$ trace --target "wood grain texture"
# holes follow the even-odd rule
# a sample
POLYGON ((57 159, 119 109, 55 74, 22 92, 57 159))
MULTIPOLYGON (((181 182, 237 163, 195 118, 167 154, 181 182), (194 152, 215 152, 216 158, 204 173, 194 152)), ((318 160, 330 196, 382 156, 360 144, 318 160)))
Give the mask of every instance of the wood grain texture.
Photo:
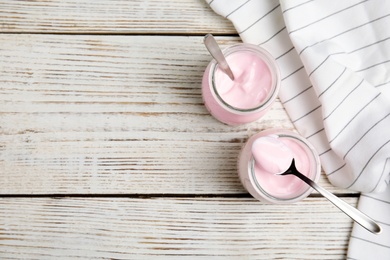
MULTIPOLYGON (((97 1, 79 0, 0 1, 0 259, 280 259, 345 259, 352 221, 325 199, 314 195, 294 205, 267 205, 250 198, 239 182, 236 166, 238 152, 249 136, 264 129, 275 127, 293 130, 293 126, 278 99, 266 117, 257 122, 239 127, 226 126, 212 118, 203 105, 200 88, 202 73, 210 59, 202 41, 202 35, 209 33, 224 36, 217 38, 222 47, 239 42, 236 32, 230 22, 214 13, 204 0, 97 1)), ((322 176, 319 184, 340 195, 353 206, 357 203, 356 193, 335 188, 322 176)))
POLYGON ((204 0, 176 0, 172 1, 156 0, 145 1, 141 0, 124 1, 116 0, 105 1, 73 0, 50 0, 32 1, 24 0, 20 1, 4 0, 0 2, 0 32, 54 33, 96 34, 205 34, 210 32, 216 34, 236 34, 235 29, 229 21, 215 14, 204 0))
MULTIPOLYGON (((0 69, 2 73, 0 84, 0 177, 1 181, 0 194, 159 194, 163 193, 180 194, 225 194, 245 193, 238 180, 236 165, 240 149, 249 136, 261 130, 274 127, 279 128, 294 129, 280 102, 276 102, 271 111, 260 121, 247 125, 235 127, 224 125, 211 117, 202 103, 200 85, 203 72, 210 58, 202 42, 202 37, 110 36, 17 35, 2 34, 0 38, 0 69)), ((237 43, 238 38, 218 38, 223 45, 237 43)), ((322 178, 321 184, 337 192, 326 180, 322 178)))
MULTIPOLYGON (((141 199, 119 198, 0 198, 0 256, 4 259, 20 258, 37 259, 192 259, 319 259, 345 259, 349 233, 352 225, 347 217, 322 198, 309 198, 297 204, 280 206, 262 204, 252 199, 218 198, 159 198, 141 199)), ((355 204, 357 199, 347 199, 349 203, 355 204)))

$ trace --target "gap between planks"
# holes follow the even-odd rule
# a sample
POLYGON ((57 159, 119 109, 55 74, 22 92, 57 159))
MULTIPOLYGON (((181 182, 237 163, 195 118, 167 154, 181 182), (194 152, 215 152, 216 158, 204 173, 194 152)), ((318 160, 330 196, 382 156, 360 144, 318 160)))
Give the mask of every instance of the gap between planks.
MULTIPOLYGON (((239 193, 237 194, 0 194, 0 198, 141 198, 145 199, 156 198, 252 198, 251 194, 243 193, 239 193)), ((332 193, 336 196, 342 198, 357 198, 361 195, 358 193, 332 193)), ((309 194, 308 198, 319 198, 324 197, 318 193, 314 193, 310 195, 309 194)))
MULTIPOLYGON (((0 31, 0 35, 53 35, 76 36, 141 36, 174 37, 201 37, 206 35, 206 32, 184 33, 176 32, 170 33, 136 32, 91 32, 86 31, 84 32, 43 32, 45 31, 39 32, 4 32, 0 31)), ((238 33, 232 34, 234 33, 226 33, 212 32, 213 35, 219 37, 239 37, 238 33)))

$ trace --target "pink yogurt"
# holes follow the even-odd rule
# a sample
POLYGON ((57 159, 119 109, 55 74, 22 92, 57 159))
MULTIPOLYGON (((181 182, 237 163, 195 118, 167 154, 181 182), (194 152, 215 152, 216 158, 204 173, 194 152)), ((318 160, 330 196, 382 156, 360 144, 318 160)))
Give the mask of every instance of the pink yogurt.
POLYGON ((221 70, 215 60, 211 61, 204 74, 202 84, 202 95, 206 107, 215 118, 224 123, 231 125, 235 125, 247 123, 255 121, 260 118, 267 112, 277 96, 280 86, 280 73, 275 61, 270 54, 258 46, 250 44, 239 44, 228 48, 223 52, 235 78, 233 81, 221 70))
POLYGON ((293 157, 295 160, 295 165, 300 172, 316 182, 317 182, 320 176, 320 163, 318 155, 312 146, 307 140, 293 132, 285 130, 272 129, 258 133, 250 138, 241 151, 239 162, 239 174, 241 182, 251 195, 259 200, 270 203, 291 203, 296 202, 308 196, 312 190, 308 185, 298 178, 292 175, 283 176, 276 174, 283 172, 289 168, 293 157))

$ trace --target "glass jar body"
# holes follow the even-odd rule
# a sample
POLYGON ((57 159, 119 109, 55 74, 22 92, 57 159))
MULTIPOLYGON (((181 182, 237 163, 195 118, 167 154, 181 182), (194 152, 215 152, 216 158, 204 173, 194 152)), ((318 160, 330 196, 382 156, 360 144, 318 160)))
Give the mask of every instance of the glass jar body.
MULTIPOLYGON (((277 204, 285 204, 297 202, 307 197, 312 192, 312 188, 296 177, 292 175, 286 176, 277 175, 271 176, 273 183, 273 187, 268 184, 262 178, 258 173, 257 175, 254 165, 255 163, 252 154, 252 146, 254 141, 258 138, 266 136, 275 136, 299 148, 300 152, 305 159, 304 162, 308 168, 306 175, 315 182, 319 180, 321 169, 320 160, 318 154, 310 143, 306 139, 292 131, 280 129, 270 129, 258 133, 250 137, 241 150, 238 162, 239 177, 242 184, 249 193, 258 200, 268 203, 277 204), (286 186, 286 192, 283 191, 284 187, 281 184, 285 182, 286 178, 292 178, 293 182, 298 182, 294 189, 290 187, 286 186), (284 193, 277 193, 275 186, 278 190, 282 190, 284 193), (278 180, 283 180, 280 181, 278 185, 278 180)), ((261 175, 264 177, 268 177, 270 176, 261 175)))

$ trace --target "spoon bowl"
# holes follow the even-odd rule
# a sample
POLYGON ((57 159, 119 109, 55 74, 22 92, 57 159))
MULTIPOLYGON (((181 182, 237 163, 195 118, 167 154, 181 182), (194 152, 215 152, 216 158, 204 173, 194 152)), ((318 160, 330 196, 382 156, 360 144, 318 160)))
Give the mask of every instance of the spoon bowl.
POLYGON ((255 160, 261 168, 270 173, 279 174, 283 173, 290 165, 293 158, 293 153, 289 147, 279 140, 277 136, 265 136, 259 138, 254 141, 251 148, 253 156, 255 160))

